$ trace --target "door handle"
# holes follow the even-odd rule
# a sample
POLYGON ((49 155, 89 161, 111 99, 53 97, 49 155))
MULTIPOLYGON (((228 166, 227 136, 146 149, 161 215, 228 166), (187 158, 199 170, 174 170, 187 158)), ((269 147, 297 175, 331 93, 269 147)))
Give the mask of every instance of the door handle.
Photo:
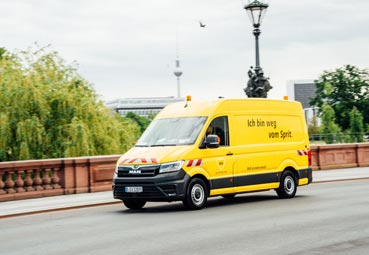
POLYGON ((230 156, 234 154, 231 152, 229 152, 225 155, 230 156))

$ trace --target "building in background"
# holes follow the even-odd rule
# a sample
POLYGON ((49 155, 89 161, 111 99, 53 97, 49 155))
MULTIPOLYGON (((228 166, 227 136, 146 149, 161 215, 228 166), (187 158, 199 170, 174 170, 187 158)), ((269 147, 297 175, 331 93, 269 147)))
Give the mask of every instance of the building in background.
POLYGON ((309 102, 311 98, 315 96, 316 86, 313 80, 292 80, 287 82, 287 94, 289 99, 301 102, 304 109, 307 108, 311 108, 311 106, 309 102))
POLYGON ((150 98, 146 97, 144 98, 123 98, 110 101, 105 103, 107 107, 114 110, 123 116, 130 112, 137 114, 137 115, 147 117, 151 115, 155 115, 160 112, 161 109, 168 105, 168 104, 185 100, 184 98, 168 97, 154 97, 150 98))
MULTIPOLYGON (((314 116, 317 117, 317 108, 313 106, 311 106, 309 102, 311 97, 315 97, 316 87, 316 86, 313 80, 292 80, 287 82, 287 94, 289 99, 301 102, 302 106, 304 110, 306 119, 308 124, 311 124, 314 117, 314 116)), ((320 125, 320 120, 317 118, 318 125, 320 125)))

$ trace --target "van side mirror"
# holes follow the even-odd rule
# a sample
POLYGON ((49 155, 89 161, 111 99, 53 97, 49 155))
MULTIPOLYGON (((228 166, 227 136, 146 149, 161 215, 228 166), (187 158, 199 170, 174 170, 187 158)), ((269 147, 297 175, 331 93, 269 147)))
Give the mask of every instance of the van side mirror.
POLYGON ((205 144, 207 148, 218 148, 219 146, 219 137, 217 135, 213 135, 211 134, 206 137, 206 141, 205 144))

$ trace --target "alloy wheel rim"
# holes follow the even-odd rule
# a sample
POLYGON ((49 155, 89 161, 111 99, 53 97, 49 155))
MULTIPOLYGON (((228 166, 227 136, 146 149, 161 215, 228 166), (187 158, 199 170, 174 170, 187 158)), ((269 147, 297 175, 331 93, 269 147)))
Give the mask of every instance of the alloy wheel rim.
POLYGON ((202 204, 204 200, 205 194, 204 196, 204 191, 203 187, 199 184, 195 184, 192 188, 191 193, 191 198, 194 204, 197 205, 197 206, 202 204))
POLYGON ((287 176, 284 181, 284 188, 287 194, 291 195, 294 191, 295 187, 295 184, 293 178, 291 176, 287 176))

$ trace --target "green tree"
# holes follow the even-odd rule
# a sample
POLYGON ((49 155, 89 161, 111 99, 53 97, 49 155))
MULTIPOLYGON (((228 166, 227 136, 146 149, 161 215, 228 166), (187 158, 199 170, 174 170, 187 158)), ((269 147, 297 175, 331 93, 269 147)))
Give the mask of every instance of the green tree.
POLYGON ((324 71, 322 75, 315 81, 317 90, 316 91, 315 97, 310 100, 311 105, 318 106, 321 110, 324 103, 328 105, 334 109, 336 122, 344 131, 350 128, 350 111, 355 107, 363 116, 364 123, 369 123, 369 74, 367 70, 361 70, 354 66, 346 65, 342 68, 339 68, 333 71, 324 71))
POLYGON ((363 142, 364 140, 364 131, 363 118, 362 114, 358 111, 356 107, 354 107, 350 113, 350 129, 351 137, 353 142, 363 142))
POLYGON ((341 130, 339 126, 335 123, 335 115, 334 110, 329 104, 325 103, 324 103, 321 110, 322 112, 322 124, 321 131, 323 135, 324 139, 324 141, 328 144, 334 143, 335 142, 339 139, 341 130))
POLYGON ((78 74, 75 64, 69 65, 55 52, 48 52, 46 48, 39 48, 12 53, 5 51, 0 61, 0 161, 30 159, 55 158, 95 155, 118 154, 123 153, 133 145, 140 135, 140 126, 130 119, 123 118, 118 114, 106 108, 93 89, 92 85, 78 74))
POLYGON ((141 134, 142 133, 143 133, 151 122, 152 121, 148 118, 140 116, 132 112, 128 112, 130 113, 127 113, 126 117, 131 119, 135 121, 140 127, 141 134))
POLYGON ((316 115, 314 114, 308 125, 308 132, 311 137, 312 140, 319 140, 319 135, 321 132, 321 126, 319 126, 318 121, 318 119, 316 115))
POLYGON ((5 56, 6 50, 6 49, 2 47, 0 49, 0 61, 3 57, 4 54, 5 56))

